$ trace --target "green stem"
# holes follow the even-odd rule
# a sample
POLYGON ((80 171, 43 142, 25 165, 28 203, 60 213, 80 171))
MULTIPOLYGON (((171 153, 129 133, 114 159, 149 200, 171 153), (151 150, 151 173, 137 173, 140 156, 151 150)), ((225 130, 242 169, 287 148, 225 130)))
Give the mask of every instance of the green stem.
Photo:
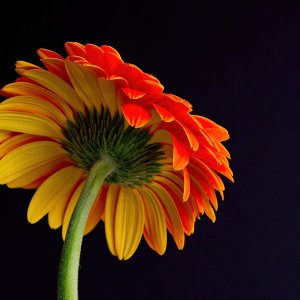
POLYGON ((78 300, 78 277, 80 254, 85 225, 91 208, 106 177, 114 171, 115 167, 114 162, 108 161, 99 161, 94 164, 89 173, 85 185, 72 215, 62 251, 58 277, 58 300, 78 300))

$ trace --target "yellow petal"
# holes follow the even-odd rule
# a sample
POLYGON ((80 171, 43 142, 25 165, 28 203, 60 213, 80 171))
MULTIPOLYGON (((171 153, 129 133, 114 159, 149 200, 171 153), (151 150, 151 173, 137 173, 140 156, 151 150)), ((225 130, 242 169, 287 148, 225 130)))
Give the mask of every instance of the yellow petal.
POLYGON ((117 185, 111 184, 108 189, 105 210, 105 229, 108 246, 112 254, 118 256, 119 259, 127 259, 131 257, 137 248, 143 233, 144 221, 144 215, 142 203, 132 191, 131 189, 122 187, 121 188, 117 185))
POLYGON ((31 70, 24 73, 23 76, 30 79, 46 88, 58 95, 76 111, 84 111, 84 107, 83 103, 78 96, 72 87, 63 80, 50 72, 43 70, 31 70))
POLYGON ((59 144, 51 141, 37 141, 19 147, 13 151, 9 153, 0 160, 0 184, 5 184, 17 179, 21 177, 30 172, 35 172, 35 170, 41 166, 52 163, 57 161, 57 159, 66 157, 66 152, 61 148, 59 144))
POLYGON ((63 137, 60 126, 56 123, 44 117, 36 115, 30 112, 6 112, 0 111, 0 129, 5 130, 42 136, 51 137, 60 141, 63 137))
POLYGON ((119 108, 118 107, 118 103, 116 87, 114 80, 107 80, 102 78, 98 78, 98 82, 100 89, 99 89, 101 100, 103 103, 107 103, 105 105, 109 110, 112 116, 114 115, 119 108))
POLYGON ((73 193, 68 203, 63 220, 62 229, 62 235, 63 239, 65 239, 67 231, 72 214, 77 203, 80 195, 83 189, 85 182, 85 180, 83 180, 77 187, 73 193))
POLYGON ((29 70, 36 69, 40 69, 42 68, 38 66, 27 62, 26 61, 18 60, 15 65, 16 67, 16 72, 21 75, 23 75, 23 73, 29 70))
POLYGON ((129 259, 133 255, 137 248, 140 242, 142 236, 144 225, 144 214, 143 207, 141 202, 133 192, 131 188, 127 188, 121 187, 117 203, 115 218, 115 244, 117 255, 120 260, 125 259, 129 259))
POLYGON ((115 219, 117 203, 119 195, 120 189, 119 185, 115 184, 110 184, 108 189, 106 202, 105 209, 105 231, 107 242, 109 249, 113 255, 117 256, 117 253, 115 243, 115 219))
POLYGON ((64 210, 67 201, 68 201, 75 184, 79 179, 82 174, 82 170, 71 166, 60 170, 52 175, 38 188, 33 197, 28 208, 27 216, 29 223, 35 223, 45 216, 49 211, 53 210, 49 219, 49 223, 50 227, 56 227, 59 222, 60 224, 62 212, 60 211, 64 210))
MULTIPOLYGON (((68 159, 64 153, 61 156, 56 158, 57 159, 52 160, 47 163, 35 168, 34 171, 30 171, 17 178, 14 180, 7 183, 7 186, 11 188, 20 188, 18 187, 27 188, 36 188, 41 180, 59 169, 67 166, 71 164, 71 163, 68 159)), ((41 141, 45 140, 45 138, 37 136, 26 134, 18 134, 8 139, 0 145, 0 159, 12 151, 21 146, 34 142, 41 141)))
POLYGON ((14 136, 13 136, 10 138, 9 138, 2 143, 0 145, 0 159, 10 152, 17 148, 21 146, 35 141, 39 141, 47 139, 48 138, 45 138, 28 134, 18 134, 14 136))
POLYGON ((67 119, 61 111, 53 105, 46 101, 30 96, 16 96, 8 99, 2 102, 0 106, 0 112, 23 112, 40 116, 48 119, 58 124, 63 127, 67 119))
MULTIPOLYGON (((104 210, 104 203, 106 195, 107 190, 108 189, 104 186, 103 185, 98 197, 97 201, 96 199, 90 211, 86 224, 85 228, 84 233, 85 234, 89 233, 98 223, 100 220, 103 214, 104 210)), ((85 180, 84 179, 78 186, 74 192, 69 202, 63 218, 62 235, 63 239, 65 239, 70 220, 74 210, 84 186, 85 182, 85 180)))
MULTIPOLYGON (((177 184, 180 189, 184 189, 184 185, 183 178, 179 172, 177 171, 173 171, 173 170, 170 172, 165 172, 164 175, 165 176, 173 181, 173 182, 177 184)), ((183 199, 183 196, 182 197, 183 199)))
POLYGON ((164 213, 159 201, 156 196, 151 190, 146 187, 142 187, 137 189, 138 191, 144 207, 145 223, 144 237, 151 248, 158 252, 161 256, 165 252, 167 244, 167 229, 166 222, 164 213))
POLYGON ((102 185, 101 191, 99 193, 98 198, 93 205, 89 214, 86 224, 84 232, 84 234, 87 234, 95 228, 95 227, 99 222, 103 216, 105 208, 105 204, 107 195, 107 187, 106 185, 102 185))
POLYGON ((151 184, 150 188, 155 192, 159 199, 165 212, 165 214, 167 226, 169 230, 173 237, 176 244, 179 249, 183 249, 184 245, 185 239, 182 222, 181 222, 179 214, 177 209, 172 199, 165 189, 164 189, 156 183, 152 183, 154 184, 151 184))
POLYGON ((66 160, 66 159, 65 155, 62 155, 62 156, 52 160, 47 163, 44 164, 35 168, 34 171, 30 171, 25 174, 22 176, 14 180, 7 183, 8 188, 37 188, 41 183, 43 181, 49 176, 58 170, 65 167, 70 165, 70 162, 66 160))
POLYGON ((167 130, 163 130, 159 129, 160 130, 156 130, 151 139, 152 144, 153 143, 157 142, 158 143, 166 144, 166 143, 171 145, 173 144, 172 139, 168 131, 167 130))
POLYGON ((100 93, 100 87, 98 83, 98 79, 96 74, 93 74, 91 70, 82 65, 77 64, 68 60, 66 62, 66 68, 69 75, 71 81, 77 93, 87 107, 91 108, 94 106, 98 111, 102 105, 107 106, 103 100, 100 93))
POLYGON ((10 132, 11 131, 0 130, 0 144, 14 136, 14 133, 10 132))
MULTIPOLYGON (((75 186, 77 185, 79 180, 83 174, 83 170, 76 168, 72 166, 69 166, 57 172, 53 175, 52 182, 46 183, 44 189, 44 193, 47 193, 47 189, 52 186, 56 191, 53 201, 57 203, 52 207, 50 208, 48 216, 48 221, 50 228, 56 229, 62 225, 64 216, 65 210, 69 201, 75 186), (59 181, 61 181, 59 190, 57 184, 57 183, 59 181)), ((37 215, 42 214, 44 210, 45 200, 40 198, 44 197, 42 190, 37 203, 37 207, 34 214, 37 215)))
POLYGON ((37 85, 31 83, 23 82, 13 82, 3 87, 2 90, 7 93, 12 95, 29 96, 33 96, 33 97, 41 99, 41 101, 47 101, 51 103, 60 109, 64 114, 68 120, 73 120, 73 113, 68 104, 64 101, 57 95, 49 90, 37 85))

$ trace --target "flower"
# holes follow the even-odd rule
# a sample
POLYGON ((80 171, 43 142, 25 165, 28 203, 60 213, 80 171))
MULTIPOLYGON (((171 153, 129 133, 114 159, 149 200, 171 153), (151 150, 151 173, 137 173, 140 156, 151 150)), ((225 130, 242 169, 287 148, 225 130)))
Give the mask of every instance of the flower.
POLYGON ((168 232, 172 235, 178 248, 184 248, 185 235, 193 234, 195 220, 205 213, 214 222, 218 205, 216 191, 223 197, 224 185, 218 173, 233 181, 232 174, 228 161, 229 153, 221 143, 229 138, 228 131, 207 118, 191 114, 193 108, 189 102, 177 96, 163 92, 163 87, 157 78, 144 72, 134 65, 125 63, 113 47, 69 42, 64 45, 69 56, 65 58, 50 50, 39 49, 38 53, 45 68, 22 61, 16 62, 16 70, 20 77, 14 82, 3 87, 1 92, 7 99, 0 104, 0 183, 12 188, 37 189, 29 205, 27 217, 30 223, 35 223, 47 215, 50 228, 56 229, 62 226, 62 234, 65 238, 72 213, 85 183, 89 171, 96 161, 106 158, 112 159, 117 167, 106 179, 89 214, 85 229, 86 235, 102 220, 105 224, 105 230, 109 251, 120 259, 129 259, 136 250, 143 236, 152 249, 162 255, 166 249, 168 232))

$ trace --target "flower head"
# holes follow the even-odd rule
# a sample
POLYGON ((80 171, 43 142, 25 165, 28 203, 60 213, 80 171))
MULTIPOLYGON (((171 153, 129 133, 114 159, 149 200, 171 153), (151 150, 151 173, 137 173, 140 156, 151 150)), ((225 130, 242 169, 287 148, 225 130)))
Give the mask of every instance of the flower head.
POLYGON ((71 216, 84 185, 89 171, 96 162, 103 159, 111 160, 115 165, 115 171, 107 177, 90 212, 84 233, 90 232, 100 220, 104 221, 108 246, 112 254, 126 260, 132 256, 143 236, 150 247, 160 254, 165 252, 167 241, 167 231, 172 235, 178 248, 183 249, 185 236, 193 233, 195 220, 205 213, 213 222, 218 205, 216 191, 223 197, 224 185, 218 173, 233 180, 228 162, 229 154, 221 142, 230 138, 226 130, 207 118, 191 114, 193 108, 189 102, 174 95, 165 93, 159 80, 131 64, 125 63, 117 51, 108 46, 83 45, 69 42, 64 45, 69 56, 65 58, 50 50, 39 49, 38 53, 45 68, 22 61, 16 62, 16 70, 20 77, 14 82, 3 87, 2 94, 8 98, 0 104, 0 183, 12 188, 37 189, 28 207, 28 221, 33 224, 48 214, 49 226, 54 229, 62 227, 62 234, 65 238, 71 216))

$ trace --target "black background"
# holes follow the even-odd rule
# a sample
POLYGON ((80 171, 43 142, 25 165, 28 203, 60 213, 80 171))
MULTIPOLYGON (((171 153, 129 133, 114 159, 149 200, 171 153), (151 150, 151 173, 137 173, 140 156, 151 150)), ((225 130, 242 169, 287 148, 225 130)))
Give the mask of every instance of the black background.
MULTIPOLYGON (((189 100, 194 106, 194 113, 206 116, 223 125, 230 131, 231 139, 225 144, 232 154, 231 164, 236 182, 233 184, 226 180, 225 202, 220 202, 216 224, 211 223, 206 216, 196 224, 195 233, 187 238, 184 250, 178 251, 170 238, 165 256, 161 257, 147 247, 143 241, 134 256, 128 261, 119 261, 108 252, 102 223, 84 239, 81 262, 79 287, 81 300, 114 299, 300 299, 299 274, 300 235, 298 170, 299 163, 300 35, 300 8, 286 2, 256 1, 236 3, 225 1, 138 1, 110 2, 98 0, 77 2, 39 2, 5 3, 2 8, 1 31, 0 86, 15 80, 14 64, 19 58, 39 65, 36 50, 41 47, 50 49, 65 55, 63 44, 67 41, 111 45, 119 51, 125 61, 133 63, 159 78, 167 91, 189 100)), ((57 271, 62 243, 60 230, 53 231, 48 228, 46 217, 34 226, 26 222, 26 209, 34 191, 12 190, 1 186, 1 299, 55 299, 57 271)))

